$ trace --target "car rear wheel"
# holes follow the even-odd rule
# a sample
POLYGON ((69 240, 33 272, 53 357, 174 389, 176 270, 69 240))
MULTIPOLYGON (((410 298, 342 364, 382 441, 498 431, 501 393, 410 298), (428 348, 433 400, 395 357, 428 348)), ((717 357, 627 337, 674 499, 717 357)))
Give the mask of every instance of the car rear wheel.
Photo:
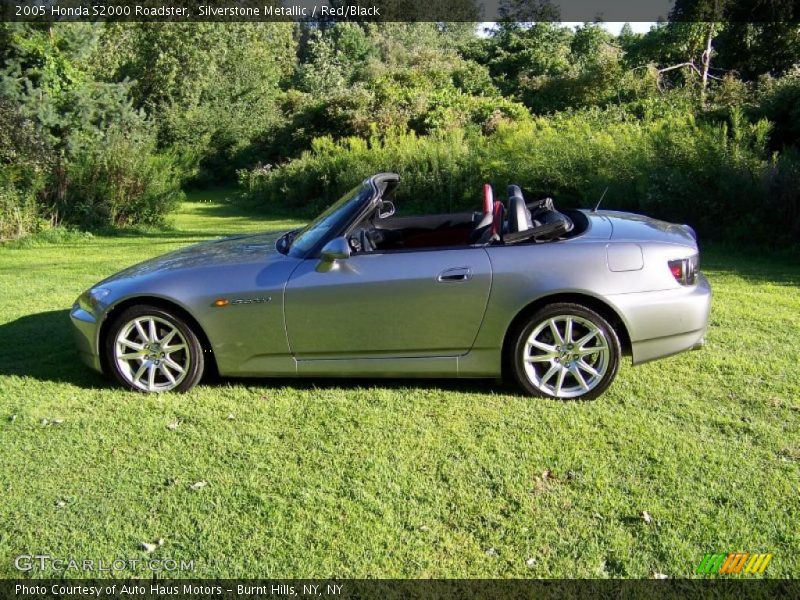
POLYGON ((187 391, 199 382, 205 369, 202 347, 195 333, 180 317, 158 307, 141 305, 126 309, 112 324, 105 341, 106 363, 114 377, 128 388, 139 392, 157 393, 169 391, 187 391))
POLYGON ((563 399, 592 399, 598 397, 609 387, 617 373, 621 351, 620 342, 612 326, 599 314, 581 305, 569 303, 559 303, 544 307, 528 318, 517 331, 513 348, 512 364, 515 377, 523 389, 532 395, 563 399))

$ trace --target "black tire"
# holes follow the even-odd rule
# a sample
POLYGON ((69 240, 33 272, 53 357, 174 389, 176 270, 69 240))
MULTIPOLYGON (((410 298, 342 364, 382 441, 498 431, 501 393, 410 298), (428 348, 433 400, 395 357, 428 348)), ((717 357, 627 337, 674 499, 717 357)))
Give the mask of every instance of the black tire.
POLYGON ((589 308, 573 303, 556 303, 544 307, 522 321, 512 333, 512 341, 508 363, 519 386, 527 393, 533 396, 561 399, 589 400, 599 397, 612 383, 618 371, 621 354, 621 345, 614 329, 605 318, 589 308), (585 343, 582 351, 572 343, 578 335, 582 337, 593 331, 588 324, 593 325, 597 333, 585 343), (532 334, 538 331, 536 341, 554 347, 552 351, 542 348, 529 347, 528 341, 532 334), (567 344, 565 336, 568 319, 572 322, 573 334, 567 344), (564 341, 559 343, 548 322, 555 319, 555 327, 564 341), (596 353, 579 356, 577 353, 599 348, 596 353), (555 393, 559 378, 561 378, 561 396, 555 393), (593 375, 585 369, 593 369, 597 375, 593 375), (591 382, 591 386, 586 392, 583 388, 591 382), (529 361, 534 357, 540 360, 529 361), (533 377, 539 380, 534 382, 533 377))
MULTIPOLYGON (((201 343, 192 328, 179 316, 167 310, 149 305, 137 305, 126 309, 114 319, 103 342, 105 363, 109 372, 117 381, 130 390, 146 393, 167 391, 186 392, 196 385, 202 378, 205 366, 204 354, 201 343), (116 355, 118 335, 136 319, 143 319, 146 324, 152 318, 156 328, 156 337, 161 336, 161 341, 167 338, 170 326, 178 331, 171 339, 177 340, 177 346, 185 345, 185 349, 174 350, 165 361, 165 353, 151 354, 157 359, 151 362, 156 365, 158 388, 145 389, 136 385, 132 380, 133 370, 143 364, 146 360, 137 358, 130 361, 121 361, 125 366, 121 367, 116 355), (174 364, 185 367, 181 373, 169 366, 167 360, 175 358, 174 364), (167 378, 169 372, 178 384, 174 385, 167 378), (163 363, 164 371, 159 367, 163 363), (125 371, 131 364, 133 367, 125 371)), ((141 337, 132 330, 131 334, 141 341, 141 337)), ((166 345, 164 351, 174 346, 166 345)), ((150 368, 146 367, 148 376, 150 368)))

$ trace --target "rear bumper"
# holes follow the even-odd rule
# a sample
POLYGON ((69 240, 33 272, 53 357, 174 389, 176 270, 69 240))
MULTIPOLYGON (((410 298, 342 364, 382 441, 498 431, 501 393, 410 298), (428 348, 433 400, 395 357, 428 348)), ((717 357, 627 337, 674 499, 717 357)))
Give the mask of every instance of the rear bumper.
POLYGON ((69 313, 73 328, 73 335, 80 358, 89 367, 99 372, 102 372, 102 367, 97 346, 98 334, 98 324, 97 319, 93 315, 76 304, 69 313))
POLYGON ((710 313, 712 293, 707 279, 700 273, 697 283, 693 286, 672 290, 618 295, 611 298, 626 318, 631 341, 633 364, 638 364, 692 349, 699 349, 703 344, 710 313))

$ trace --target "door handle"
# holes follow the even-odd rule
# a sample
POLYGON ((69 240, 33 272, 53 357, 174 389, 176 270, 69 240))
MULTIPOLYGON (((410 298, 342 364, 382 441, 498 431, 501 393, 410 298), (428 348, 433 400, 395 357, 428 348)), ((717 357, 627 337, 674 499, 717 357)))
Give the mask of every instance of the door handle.
POLYGON ((461 267, 457 268, 450 268, 443 271, 437 276, 437 281, 445 283, 450 282, 460 282, 469 280, 472 276, 472 270, 468 267, 461 267))

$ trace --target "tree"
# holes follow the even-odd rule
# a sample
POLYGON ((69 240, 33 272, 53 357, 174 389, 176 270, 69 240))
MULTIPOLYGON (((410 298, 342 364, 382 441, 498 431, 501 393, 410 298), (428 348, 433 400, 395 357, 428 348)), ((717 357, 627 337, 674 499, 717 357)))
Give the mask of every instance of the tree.
POLYGON ((236 167, 234 156, 257 136, 274 125, 279 114, 278 107, 281 84, 294 69, 295 45, 291 23, 142 23, 121 25, 108 30, 103 40, 104 47, 115 51, 118 59, 103 66, 103 76, 110 81, 131 80, 131 96, 136 106, 145 111, 157 124, 159 145, 163 148, 172 148, 180 154, 190 173, 199 167, 215 177, 231 175, 236 167))

